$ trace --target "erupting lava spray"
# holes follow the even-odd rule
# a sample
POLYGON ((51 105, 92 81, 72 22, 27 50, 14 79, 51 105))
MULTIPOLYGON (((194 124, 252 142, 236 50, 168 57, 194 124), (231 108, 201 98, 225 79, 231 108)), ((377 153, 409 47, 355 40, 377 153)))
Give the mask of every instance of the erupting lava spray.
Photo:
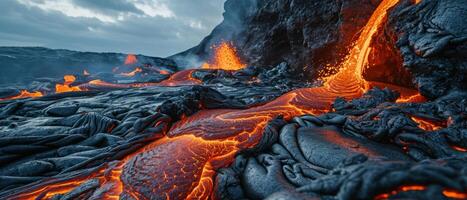
POLYGON ((238 70, 242 69, 246 67, 246 64, 242 63, 240 59, 238 58, 236 50, 234 46, 230 43, 226 42, 222 42, 220 45, 211 47, 215 49, 213 57, 211 61, 202 65, 201 68, 206 69, 213 69, 234 70, 238 70))
MULTIPOLYGON (((388 10, 400 0, 383 0, 372 15, 346 59, 339 67, 339 72, 326 78, 323 86, 316 88, 305 88, 292 91, 264 105, 242 110, 219 109, 215 110, 203 110, 174 124, 165 137, 128 156, 112 169, 121 175, 113 178, 115 191, 119 191, 112 196, 126 195, 138 199, 206 199, 212 196, 214 170, 231 163, 236 153, 241 149, 251 148, 258 143, 268 122, 279 116, 283 116, 287 121, 296 116, 307 114, 319 114, 328 111, 336 96, 348 99, 359 97, 369 88, 369 84, 362 78, 362 72, 367 63, 371 40, 384 20, 388 10), (149 197, 147 191, 151 191, 149 197)), ((64 193, 73 189, 69 187, 66 191, 61 187, 66 182, 45 185, 49 193, 64 193)), ((15 197, 21 199, 33 199, 40 194, 39 189, 15 197)), ((212 68, 212 64, 203 66, 205 68, 212 68)), ((79 180, 84 182, 88 178, 79 180)), ((92 178, 99 177, 94 174, 92 178)), ((77 180, 69 180, 73 182, 77 180)))

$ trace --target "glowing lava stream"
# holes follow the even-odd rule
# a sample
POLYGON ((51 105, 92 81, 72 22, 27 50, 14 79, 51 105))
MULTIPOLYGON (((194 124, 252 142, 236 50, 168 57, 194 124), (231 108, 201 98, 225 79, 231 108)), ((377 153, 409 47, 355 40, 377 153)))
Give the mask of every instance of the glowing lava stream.
MULTIPOLYGON (((111 170, 121 172, 113 181, 114 191, 121 191, 120 195, 114 194, 113 197, 121 196, 132 197, 136 199, 206 199, 212 197, 214 170, 231 163, 237 150, 253 147, 259 141, 267 122, 279 116, 283 116, 287 120, 295 116, 306 114, 318 114, 328 111, 333 100, 337 97, 342 97, 349 99, 359 97, 369 88, 369 84, 362 78, 362 70, 366 66, 369 47, 373 36, 385 18, 387 10, 395 5, 399 0, 384 0, 374 12, 351 51, 345 62, 341 64, 339 72, 325 79, 323 87, 299 89, 288 93, 264 105, 243 110, 203 110, 178 122, 167 132, 167 136, 147 146, 122 160, 119 165, 111 170)), ((33 199, 45 191, 49 193, 65 193, 71 191, 73 187, 63 188, 64 181, 58 183, 42 185, 32 190, 14 197, 16 199, 33 199)), ((72 179, 68 182, 82 182, 98 176, 97 175, 88 178, 72 179)))

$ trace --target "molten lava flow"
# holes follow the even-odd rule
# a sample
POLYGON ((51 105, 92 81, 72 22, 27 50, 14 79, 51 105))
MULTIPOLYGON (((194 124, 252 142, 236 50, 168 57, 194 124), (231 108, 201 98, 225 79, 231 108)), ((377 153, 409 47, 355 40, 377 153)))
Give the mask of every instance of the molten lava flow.
POLYGON ((467 199, 467 193, 449 189, 444 189, 443 191, 443 195, 444 195, 449 198, 458 199, 467 199))
POLYGON ((128 77, 132 77, 136 75, 137 73, 141 73, 143 70, 140 68, 138 67, 133 70, 133 71, 125 73, 120 73, 120 75, 128 77))
POLYGON ((78 86, 70 86, 76 79, 76 77, 72 75, 65 75, 64 78, 64 83, 62 84, 56 84, 55 91, 56 93, 73 92, 78 91, 82 91, 82 89, 78 86))
MULTIPOLYGON (((384 193, 377 196, 373 199, 378 200, 389 199, 390 197, 399 194, 397 193, 412 191, 421 191, 426 190, 426 186, 420 185, 405 185, 407 186, 402 186, 388 193, 384 193)), ((456 190, 446 188, 446 189, 443 190, 443 195, 449 198, 458 199, 465 199, 467 198, 467 194, 465 192, 461 192, 456 190)))
POLYGON ((424 97, 419 93, 416 94, 408 96, 402 96, 398 99, 397 100, 396 102, 399 103, 421 103, 426 101, 426 98, 424 97))
POLYGON ((201 68, 206 69, 212 69, 233 70, 238 70, 242 69, 246 67, 246 64, 242 63, 240 59, 238 58, 235 47, 231 44, 227 42, 223 42, 218 46, 214 46, 215 51, 212 59, 211 62, 205 63, 201 66, 201 68))
POLYGON ((441 126, 431 121, 418 117, 412 116, 411 119, 418 124, 418 127, 423 130, 428 131, 435 131, 440 129, 444 127, 442 126, 441 126))
POLYGON ((166 70, 159 70, 159 73, 165 75, 167 75, 171 73, 166 70))
MULTIPOLYGON (((169 78, 159 83, 155 83, 154 85, 159 86, 170 86, 189 85, 197 85, 201 84, 201 81, 193 77, 192 75, 195 70, 194 69, 190 69, 188 70, 184 70, 177 72, 169 77, 169 78)), ((161 74, 163 73, 161 70, 161 74)))
POLYGON ((417 185, 409 185, 405 186, 402 186, 397 189, 392 191, 388 193, 381 194, 375 197, 374 199, 377 200, 388 199, 388 198, 401 192, 414 191, 422 191, 426 189, 426 187, 425 186, 417 185))
POLYGON ((465 148, 464 148, 457 146, 452 146, 454 145, 450 146, 455 150, 461 152, 467 152, 467 149, 465 148))
MULTIPOLYGON (((243 110, 220 109, 214 110, 203 110, 174 124, 163 139, 156 141, 121 161, 122 171, 119 179, 122 185, 117 184, 118 188, 122 187, 122 194, 139 199, 161 199, 208 198, 212 192, 214 171, 220 167, 227 165, 233 161, 233 157, 238 150, 252 147, 259 142, 268 122, 277 117, 282 116, 288 121, 295 116, 306 114, 319 114, 329 111, 331 104, 337 96, 349 99, 359 97, 369 88, 369 84, 362 78, 362 70, 366 66, 370 43, 377 30, 385 18, 387 10, 396 4, 399 0, 383 0, 375 11, 359 37, 346 60, 341 64, 339 72, 326 78, 323 86, 316 88, 305 88, 292 91, 266 104, 243 110)), ((230 46, 226 44, 219 47, 219 52, 229 52, 227 59, 217 56, 214 62, 202 67, 206 68, 239 69, 244 66, 239 62, 230 60, 232 53, 230 46), (219 64, 224 62, 231 64, 219 64)), ((181 81, 196 81, 191 78, 192 70, 185 70, 177 73, 158 85, 170 86, 181 81)), ((54 187, 53 183, 46 186, 54 187)))
POLYGON ((193 85, 197 85, 201 84, 201 81, 192 77, 192 73, 196 70, 191 69, 189 70, 183 70, 176 73, 171 76, 167 79, 161 82, 157 83, 130 83, 124 84, 114 83, 110 83, 100 80, 93 80, 88 83, 90 85, 99 87, 110 88, 118 89, 133 88, 147 87, 154 86, 174 86, 193 85))
POLYGON ((33 98, 42 97, 43 95, 42 93, 38 91, 34 92, 29 92, 26 90, 22 90, 18 95, 10 97, 4 98, 0 98, 0 101, 9 100, 25 98, 33 98))
POLYGON ((127 65, 131 65, 137 63, 138 61, 135 55, 133 54, 128 54, 125 60, 124 64, 127 65))

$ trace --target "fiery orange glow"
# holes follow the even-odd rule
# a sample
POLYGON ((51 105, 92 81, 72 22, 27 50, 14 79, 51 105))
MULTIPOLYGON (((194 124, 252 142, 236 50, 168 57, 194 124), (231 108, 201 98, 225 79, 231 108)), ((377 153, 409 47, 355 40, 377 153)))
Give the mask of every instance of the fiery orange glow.
POLYGON ((29 98, 33 98, 42 97, 43 95, 42 93, 38 91, 34 92, 30 92, 26 90, 22 90, 18 95, 10 97, 4 98, 0 98, 0 101, 11 100, 16 99, 29 98))
MULTIPOLYGON (((405 186, 402 186, 397 189, 392 191, 388 193, 384 193, 377 196, 373 199, 378 200, 388 199, 392 196, 397 194, 401 192, 414 191, 422 191, 426 189, 426 186, 418 185, 409 185, 405 186)), ((456 190, 446 188, 446 189, 443 190, 443 195, 444 195, 449 198, 458 199, 466 199, 467 197, 467 193, 458 191, 456 190)))
POLYGON ((101 185, 108 185, 112 186, 102 197, 102 199, 119 200, 119 195, 122 191, 122 185, 120 179, 122 169, 122 165, 117 164, 117 165, 108 166, 107 170, 105 167, 104 167, 89 175, 81 177, 77 177, 72 180, 69 180, 61 182, 56 182, 56 180, 50 180, 46 182, 47 186, 38 189, 31 192, 18 195, 15 199, 28 200, 35 200, 39 196, 43 197, 41 199, 47 200, 52 199, 54 195, 63 194, 67 193, 71 191, 81 184, 92 179, 98 180, 101 185))
POLYGON ((467 149, 465 148, 464 148, 457 146, 450 146, 457 151, 463 152, 467 152, 467 149))
POLYGON ((140 68, 138 67, 133 70, 133 71, 125 73, 120 73, 120 75, 128 77, 132 77, 136 75, 137 73, 141 73, 143 70, 140 68))
MULTIPOLYGON (((215 171, 221 167, 230 164, 233 160, 234 156, 239 150, 253 147, 259 142, 268 122, 280 116, 288 120, 296 116, 307 114, 320 114, 329 111, 331 104, 337 96, 349 99, 360 97, 369 87, 369 83, 362 78, 362 71, 367 64, 367 59, 371 40, 385 18, 387 10, 396 4, 399 0, 383 0, 371 17, 346 59, 339 68, 339 72, 326 78, 322 87, 298 89, 285 94, 267 104, 242 110, 226 109, 202 110, 175 123, 167 133, 167 137, 161 139, 154 142, 123 159, 119 165, 123 166, 121 173, 132 175, 124 180, 119 175, 117 187, 121 195, 131 196, 135 199, 150 199, 142 194, 143 188, 151 188, 152 193, 159 196, 153 198, 177 199, 194 198, 207 199, 212 194, 215 171)), ((203 68, 216 69, 238 70, 245 66, 237 60, 231 61, 232 57, 236 58, 229 45, 225 43, 224 47, 220 46, 219 54, 228 53, 227 58, 217 57, 214 62, 203 66, 203 68), (224 62, 229 64, 217 65, 224 62)), ((183 83, 188 80, 199 83, 196 79, 192 80, 192 70, 184 70, 177 73, 157 85, 168 86, 183 83)), ((423 189, 416 186, 404 189, 423 189)), ((54 187, 53 183, 46 186, 54 187)), ((115 196, 119 196, 116 191, 115 196)))
POLYGON ((417 185, 408 185, 406 186, 402 186, 397 189, 392 191, 388 193, 384 193, 379 195, 374 198, 375 200, 379 200, 388 199, 388 198, 401 192, 414 191, 421 191, 426 189, 426 187, 425 186, 417 185))
POLYGON ((418 124, 418 127, 423 130, 428 131, 435 131, 443 128, 443 126, 438 125, 435 123, 425 119, 418 117, 412 116, 411 119, 418 124))
POLYGON ((419 93, 417 93, 417 94, 409 96, 402 96, 398 99, 397 100, 396 102, 399 103, 421 103, 426 101, 426 98, 424 97, 419 93))
POLYGON ((65 75, 64 78, 64 82, 63 84, 59 84, 57 83, 55 87, 55 92, 58 93, 71 92, 82 91, 82 89, 78 86, 69 86, 76 81, 76 77, 72 75, 65 75))
POLYGON ((128 88, 138 88, 142 87, 159 86, 164 86, 169 87, 174 86, 193 85, 197 85, 201 84, 201 81, 192 77, 193 69, 188 69, 190 70, 183 70, 176 73, 171 76, 167 79, 161 82, 157 83, 132 83, 124 84, 114 83, 110 83, 100 80, 93 80, 88 83, 90 85, 107 88, 123 89, 128 88))
POLYGON ((206 69, 212 69, 233 70, 238 70, 242 69, 246 67, 246 64, 241 61, 237 55, 237 53, 235 47, 230 43, 226 42, 222 42, 219 46, 214 46, 214 53, 213 57, 210 62, 206 63, 204 63, 201 67, 201 68, 206 69))
POLYGON ((134 64, 138 62, 136 55, 132 54, 128 54, 125 60, 124 64, 126 65, 130 65, 134 64))
POLYGON ((443 192, 443 194, 447 197, 455 199, 467 199, 467 193, 454 190, 448 189, 444 189, 443 192))
POLYGON ((171 73, 166 70, 159 70, 159 73, 165 75, 167 75, 171 73))
POLYGON ((415 0, 415 4, 419 4, 422 0, 415 0))
POLYGON ((169 78, 159 83, 154 84, 154 85, 159 86, 171 86, 190 85, 197 85, 201 84, 201 81, 193 77, 192 75, 195 70, 194 69, 190 69, 188 70, 183 70, 171 75, 169 78))

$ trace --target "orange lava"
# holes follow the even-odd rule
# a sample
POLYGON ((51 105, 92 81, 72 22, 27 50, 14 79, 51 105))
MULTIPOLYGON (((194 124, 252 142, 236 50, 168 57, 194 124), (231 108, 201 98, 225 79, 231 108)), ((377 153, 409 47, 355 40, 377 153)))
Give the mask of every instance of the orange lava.
POLYGON ((70 86, 76 79, 76 77, 72 75, 65 75, 64 78, 64 83, 62 84, 56 84, 55 89, 55 93, 59 93, 70 92, 82 91, 82 89, 78 86, 70 86))
MULTIPOLYGON (((376 196, 374 199, 377 200, 389 199, 390 197, 398 194, 398 193, 410 191, 422 191, 426 189, 426 186, 420 185, 405 185, 407 186, 402 186, 390 192, 381 194, 376 196)), ((447 189, 443 189, 443 195, 449 198, 458 199, 466 199, 467 197, 467 193, 458 191, 456 190, 445 188, 447 189)))
POLYGON ((418 127, 423 130, 428 131, 435 131, 444 128, 444 127, 437 124, 428 120, 418 117, 412 116, 411 119, 418 124, 418 127))
POLYGON ((120 73, 120 75, 128 77, 132 77, 136 75, 137 73, 141 73, 143 70, 140 68, 138 67, 133 70, 133 71, 125 73, 120 73))
POLYGON ((467 193, 465 192, 461 192, 454 190, 448 189, 444 189, 443 191, 443 195, 444 195, 449 198, 458 199, 467 199, 467 193))
MULTIPOLYGON (((169 78, 159 83, 154 84, 154 85, 159 86, 171 86, 190 85, 197 85, 201 84, 201 81, 195 78, 193 78, 192 73, 196 70, 192 69, 187 69, 189 70, 185 70, 179 71, 170 76, 169 78)), ((163 73, 162 71, 161 74, 163 73)))
POLYGON ((246 67, 246 64, 241 61, 237 55, 237 53, 235 47, 230 43, 226 42, 222 42, 220 45, 212 47, 215 49, 215 50, 213 58, 210 62, 204 63, 201 67, 201 68, 206 69, 212 69, 233 70, 238 70, 242 69, 246 67))
MULTIPOLYGON (((258 143, 268 122, 277 117, 282 116, 287 120, 305 114, 319 114, 329 111, 331 103, 339 96, 350 100, 361 96, 371 85, 362 78, 362 70, 366 66, 370 43, 380 24, 384 21, 387 10, 396 4, 399 0, 383 0, 372 15, 345 61, 339 67, 339 72, 326 78, 322 87, 296 89, 264 105, 242 110, 227 109, 203 110, 174 124, 167 133, 167 137, 156 141, 128 156, 120 162, 122 170, 116 189, 122 187, 122 194, 139 199, 206 199, 211 196, 214 182, 215 170, 232 162, 235 154, 241 149, 250 148, 258 143)), ((229 54, 228 59, 216 57, 214 62, 202 67, 204 68, 240 69, 245 65, 238 65, 238 60, 231 61, 229 54)), ((158 85, 171 86, 176 83, 184 83, 188 80, 198 82, 191 78, 192 70, 185 70, 177 73, 158 85)), ((54 187, 54 184, 50 184, 46 187, 54 187)), ((218 51, 225 51, 225 46, 218 51)))
POLYGON ((188 69, 190 70, 184 70, 177 72, 169 77, 169 78, 165 80, 158 83, 131 83, 123 84, 115 83, 111 83, 100 80, 93 80, 88 83, 89 85, 107 88, 121 89, 130 88, 138 88, 142 87, 159 86, 164 86, 168 87, 173 86, 194 85, 198 85, 201 84, 201 81, 192 77, 192 73, 196 70, 192 69, 188 69))
POLYGON ((159 70, 159 73, 165 75, 167 75, 171 73, 166 70, 159 70))
POLYGON ((138 61, 135 55, 133 54, 128 54, 125 60, 124 64, 127 65, 131 65, 137 63, 138 61))
POLYGON ((101 199, 106 199, 115 200, 120 199, 119 195, 122 191, 120 179, 121 172, 122 168, 121 164, 110 166, 106 166, 109 168, 102 168, 89 175, 80 177, 76 177, 72 180, 65 181, 57 183, 53 180, 46 181, 45 184, 47 185, 31 192, 24 193, 14 197, 13 199, 18 200, 36 200, 40 195, 40 199, 47 200, 53 198, 54 195, 63 194, 70 192, 78 186, 92 179, 97 179, 101 186, 108 185, 112 187, 103 195, 101 199), (46 184, 50 182, 50 186, 46 184))
POLYGON ((9 100, 17 99, 28 98, 33 98, 42 97, 43 95, 42 93, 38 91, 34 92, 30 92, 26 90, 22 90, 18 95, 10 97, 5 98, 1 98, 0 101, 9 100))
POLYGON ((421 185, 408 185, 406 186, 402 186, 397 189, 392 191, 388 193, 384 193, 379 195, 374 198, 376 200, 380 200, 387 199, 391 196, 395 195, 401 192, 414 191, 421 191, 426 189, 426 187, 421 185))
POLYGON ((457 151, 463 152, 467 152, 467 149, 465 148, 464 148, 457 146, 450 146, 457 151))
POLYGON ((409 96, 401 96, 399 99, 398 98, 396 102, 399 103, 419 103, 426 102, 426 98, 424 97, 419 93, 409 96))

